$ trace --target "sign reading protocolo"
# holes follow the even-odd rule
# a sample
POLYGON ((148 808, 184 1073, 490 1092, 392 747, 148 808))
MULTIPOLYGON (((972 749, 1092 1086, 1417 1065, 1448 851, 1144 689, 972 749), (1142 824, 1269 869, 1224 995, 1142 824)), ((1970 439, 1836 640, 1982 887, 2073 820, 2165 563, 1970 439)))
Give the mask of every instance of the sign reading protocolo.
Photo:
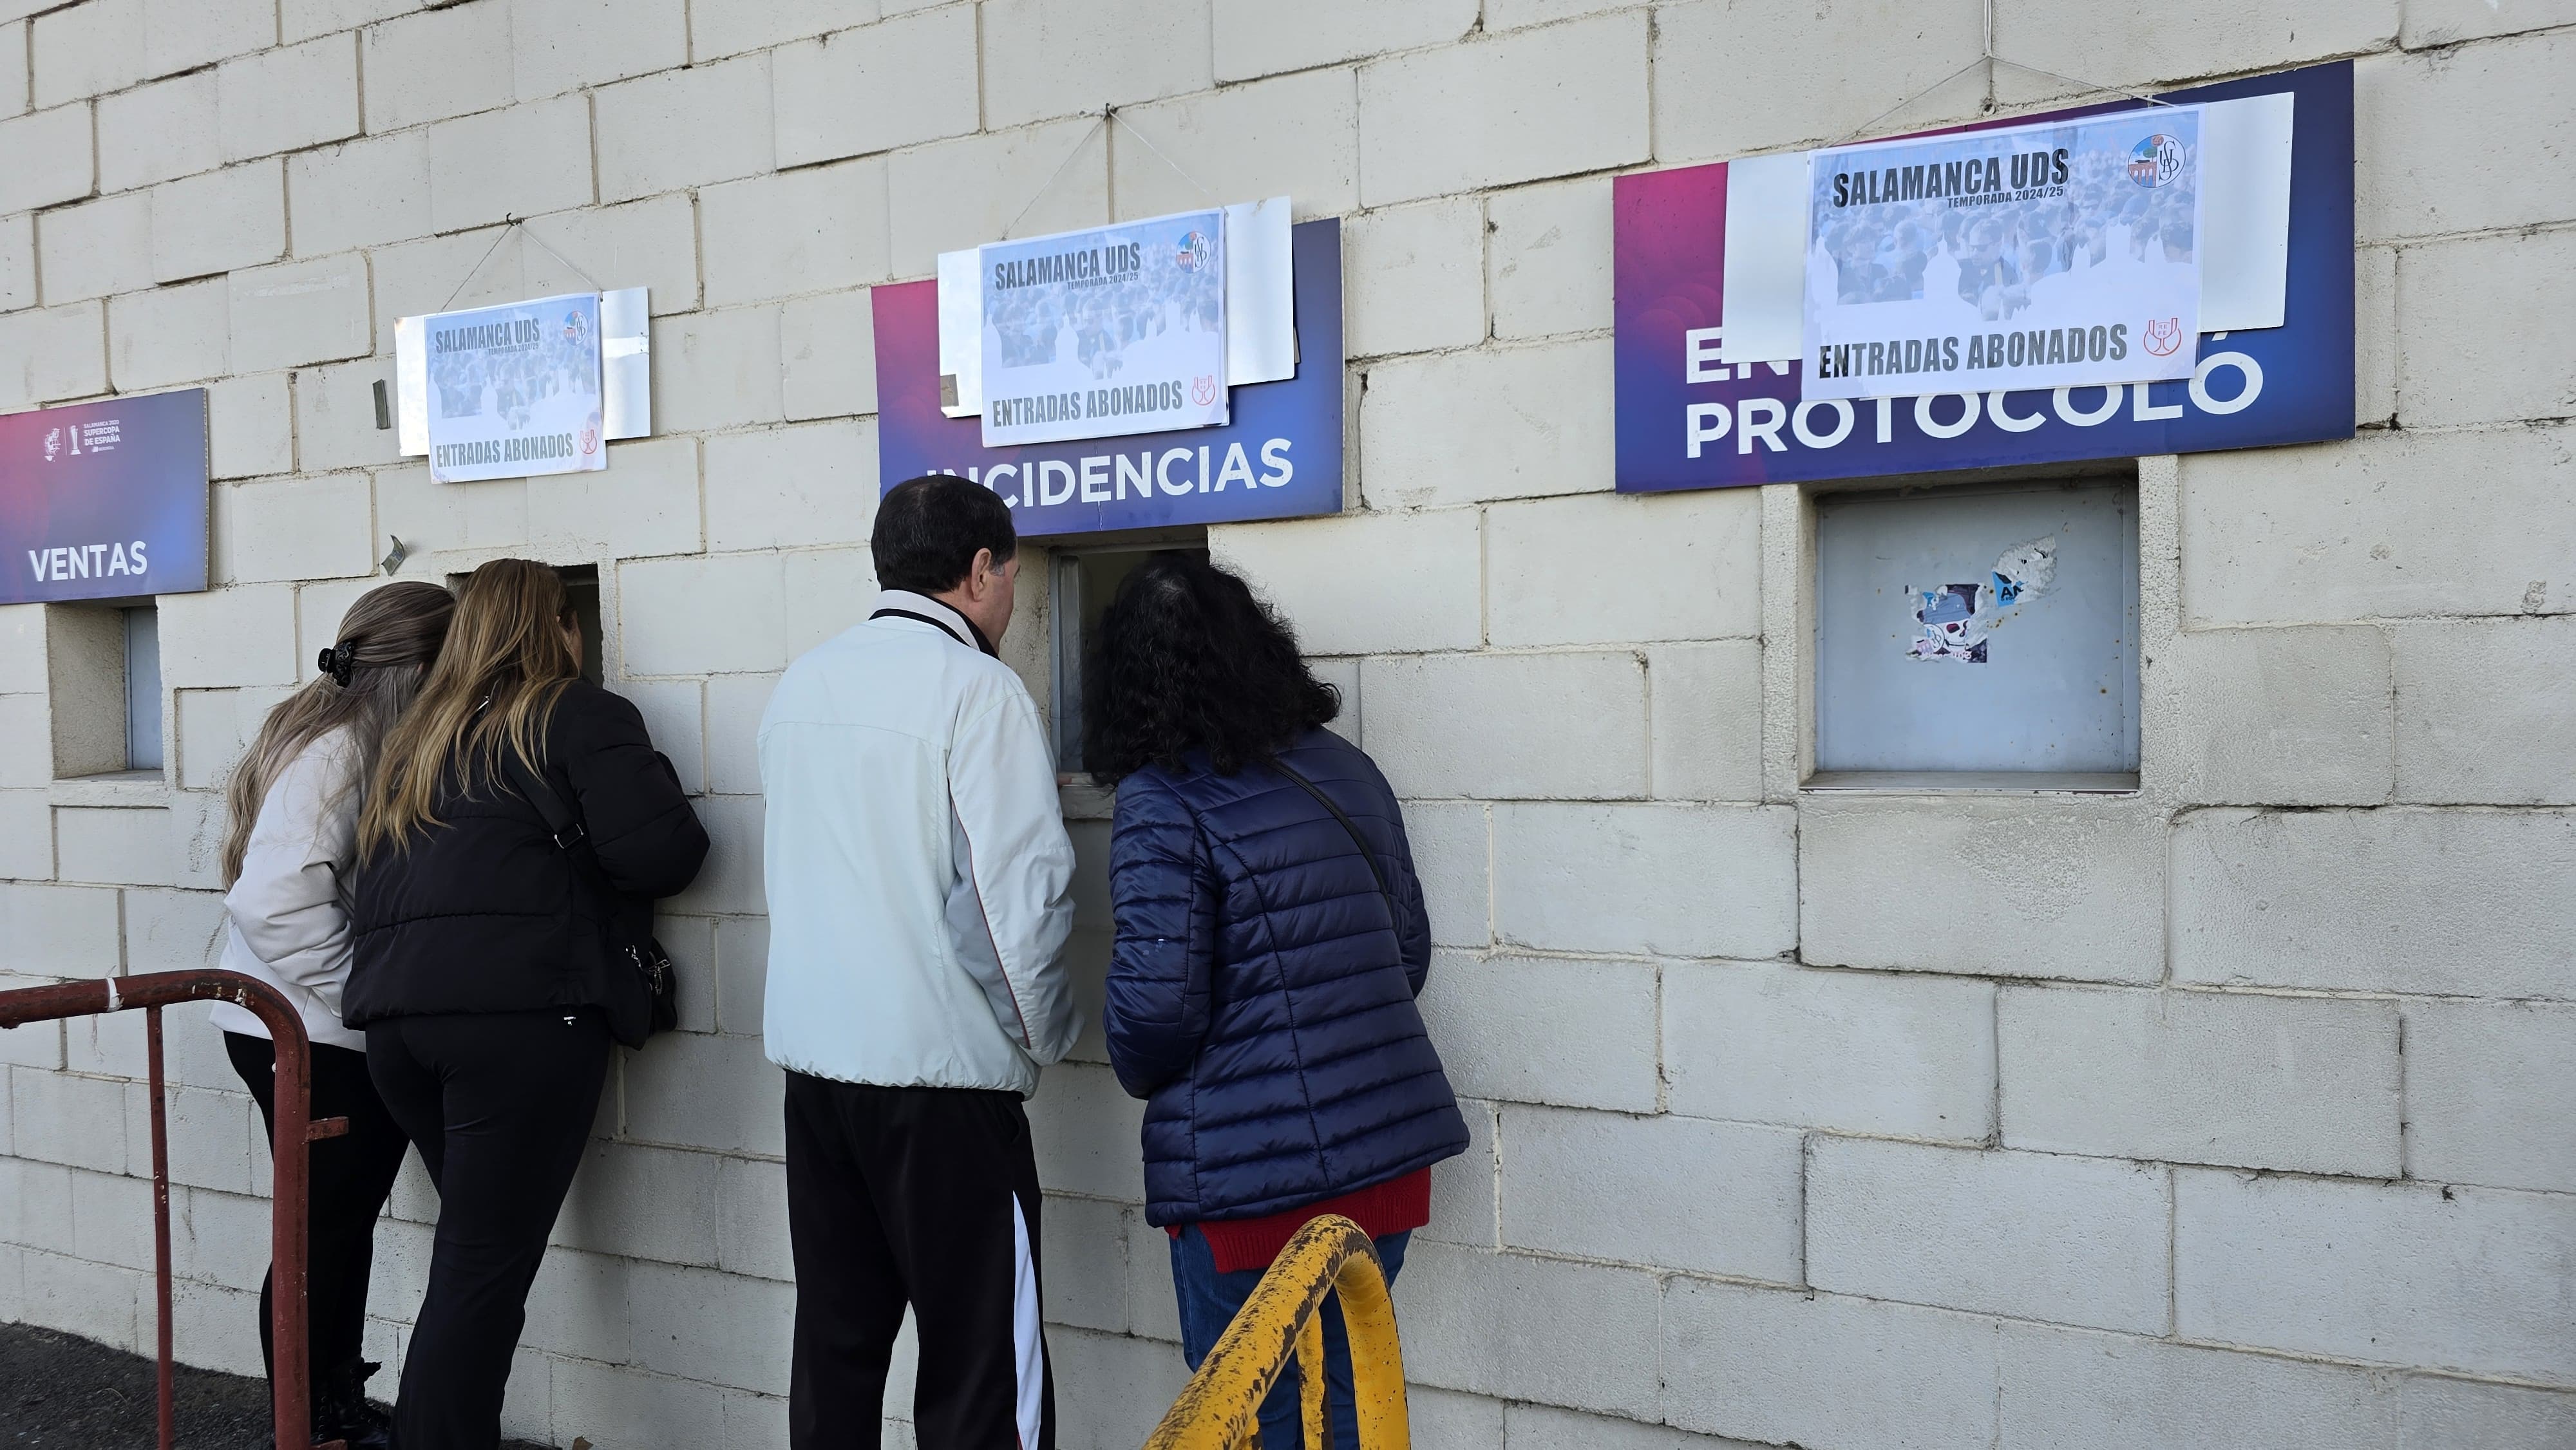
POLYGON ((599 294, 580 293, 435 315, 425 319, 429 453, 433 478, 443 483, 604 469, 599 294))
POLYGON ((195 592, 207 585, 209 494, 206 391, 191 389, 0 416, 0 589, 0 603, 117 598, 195 592))

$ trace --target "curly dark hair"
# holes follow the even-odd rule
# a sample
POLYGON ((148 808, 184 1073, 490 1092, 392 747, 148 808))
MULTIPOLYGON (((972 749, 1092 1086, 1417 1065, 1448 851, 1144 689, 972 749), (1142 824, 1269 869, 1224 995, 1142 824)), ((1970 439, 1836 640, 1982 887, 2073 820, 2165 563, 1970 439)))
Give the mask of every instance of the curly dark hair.
POLYGON ((1165 552, 1152 555, 1126 579, 1103 615, 1084 675, 1083 743, 1085 764, 1096 782, 1106 787, 1150 764, 1181 771, 1187 753, 1202 750, 1217 773, 1231 776, 1247 764, 1264 762, 1339 713, 1339 694, 1307 669, 1290 626, 1238 577, 1195 554, 1165 552))

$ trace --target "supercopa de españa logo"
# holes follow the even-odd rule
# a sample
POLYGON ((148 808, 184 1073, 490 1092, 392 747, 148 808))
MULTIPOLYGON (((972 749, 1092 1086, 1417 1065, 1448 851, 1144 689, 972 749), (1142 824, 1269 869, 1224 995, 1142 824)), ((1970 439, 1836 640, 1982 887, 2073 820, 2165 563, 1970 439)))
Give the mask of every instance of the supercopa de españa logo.
POLYGON ((1178 241, 1174 261, 1181 270, 1194 272, 1207 263, 1213 248, 1212 241, 1204 232, 1194 229, 1185 233, 1178 241))
POLYGON ((59 427, 48 430, 44 440, 44 457, 47 462, 54 461, 60 452, 64 430, 59 427))
POLYGON ((2179 179, 2184 167, 2184 148, 2178 138, 2158 132, 2142 140, 2133 148, 2127 170, 2131 180, 2141 187, 2151 189, 2160 188, 2179 179))

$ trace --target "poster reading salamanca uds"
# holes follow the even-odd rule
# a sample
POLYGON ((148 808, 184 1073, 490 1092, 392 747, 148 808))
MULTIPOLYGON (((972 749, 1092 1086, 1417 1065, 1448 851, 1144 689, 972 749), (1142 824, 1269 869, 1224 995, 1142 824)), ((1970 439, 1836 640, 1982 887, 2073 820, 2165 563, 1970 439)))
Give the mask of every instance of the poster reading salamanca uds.
POLYGON ((429 455, 434 480, 456 482, 604 469, 599 302, 597 293, 580 293, 435 315, 425 320, 429 455))
POLYGON ((983 444, 990 447, 1147 433, 1227 424, 1224 213, 1213 209, 981 247, 983 444))
POLYGON ((2096 385, 2191 377, 2195 367, 2201 291, 2200 211, 2201 117, 2197 106, 2155 106, 2111 115, 1822 150, 1810 154, 1802 397, 1811 400, 2096 385))

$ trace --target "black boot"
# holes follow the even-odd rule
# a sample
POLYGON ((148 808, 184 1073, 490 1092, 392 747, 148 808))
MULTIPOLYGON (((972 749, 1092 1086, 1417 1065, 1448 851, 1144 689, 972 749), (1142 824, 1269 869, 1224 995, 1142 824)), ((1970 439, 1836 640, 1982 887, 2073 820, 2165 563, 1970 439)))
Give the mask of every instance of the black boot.
POLYGON ((366 1399, 364 1383, 382 1366, 362 1359, 327 1377, 316 1396, 313 1433, 317 1442, 344 1441, 348 1450, 390 1450, 390 1416, 366 1399))

